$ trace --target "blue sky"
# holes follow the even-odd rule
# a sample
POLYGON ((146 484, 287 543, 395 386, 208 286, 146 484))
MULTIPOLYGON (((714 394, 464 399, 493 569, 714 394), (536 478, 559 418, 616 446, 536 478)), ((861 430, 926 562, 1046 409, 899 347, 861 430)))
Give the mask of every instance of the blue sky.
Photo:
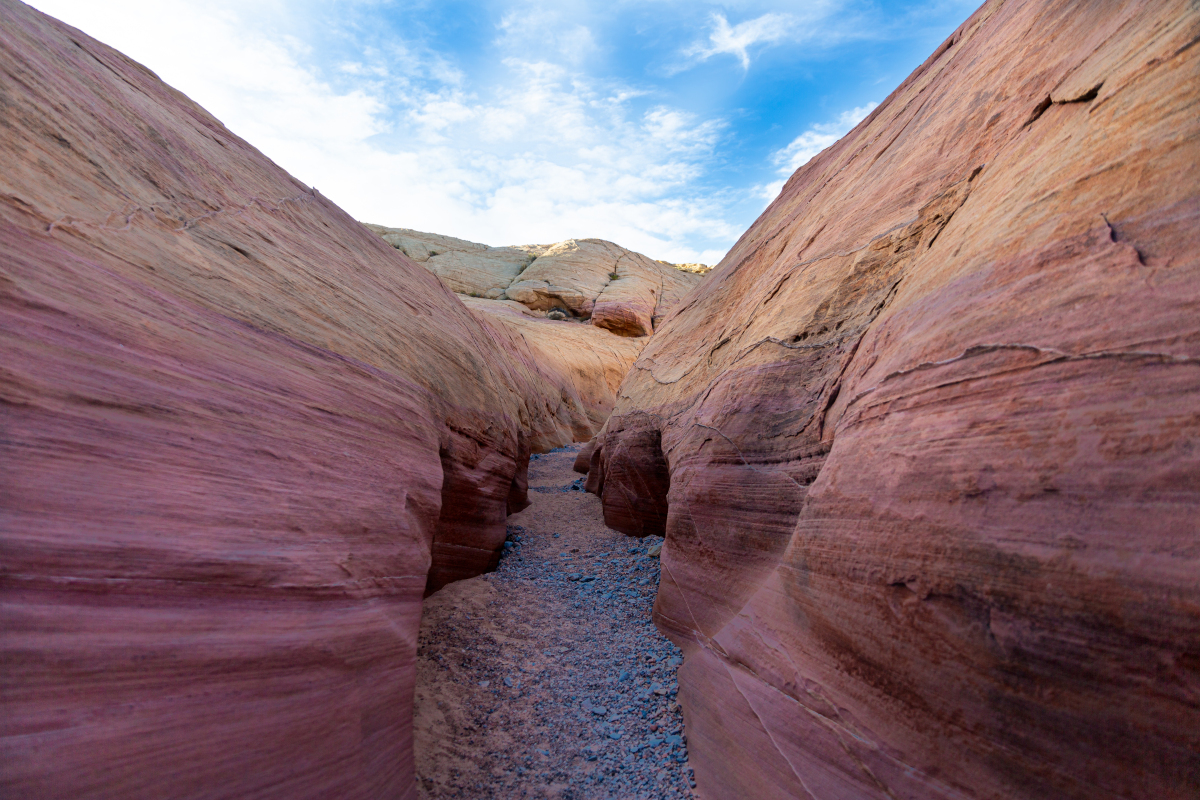
POLYGON ((567 0, 552 3, 527 0, 390 2, 386 0, 33 0, 32 5, 127 53, 195 100, 303 182, 313 185, 360 220, 442 233, 491 244, 540 243, 599 236, 664 260, 716 262, 773 198, 787 175, 842 134, 879 102, 976 8, 979 0, 758 2, 567 0))

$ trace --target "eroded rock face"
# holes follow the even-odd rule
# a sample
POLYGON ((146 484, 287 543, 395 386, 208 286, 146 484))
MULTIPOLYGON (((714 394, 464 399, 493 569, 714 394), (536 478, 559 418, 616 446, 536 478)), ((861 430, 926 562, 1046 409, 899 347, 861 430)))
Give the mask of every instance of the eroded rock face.
POLYGON ((607 241, 595 239, 569 240, 551 245, 492 247, 450 237, 370 224, 368 228, 436 274, 456 293, 487 299, 516 301, 533 311, 551 313, 557 310, 623 336, 640 337, 652 334, 656 325, 708 272, 704 265, 691 264, 676 266, 653 260, 607 241))
POLYGON ((666 521, 657 621, 688 653, 680 678, 692 765, 705 798, 972 797, 1185 798, 1200 794, 1200 528, 1200 114, 1200 17, 1193 3, 1009 2, 988 2, 852 133, 796 172, 779 197, 644 349, 592 454, 588 486, 602 492, 608 521, 635 535, 666 521))
POLYGON ((493 247, 438 234, 367 224, 367 228, 378 235, 391 245, 441 278, 451 290, 457 293, 496 299, 503 297, 505 288, 530 264, 535 256, 525 250, 514 247, 493 247))
MULTIPOLYGON (((538 365, 569 383, 573 392, 572 401, 576 396, 586 413, 588 426, 577 427, 573 434, 575 441, 587 441, 600 429, 614 408, 619 386, 648 339, 618 336, 604 329, 569 321, 554 321, 531 313, 523 306, 512 301, 485 300, 469 297, 460 297, 466 305, 488 322, 492 328, 504 331, 507 341, 516 342, 532 353, 538 365)), ((539 451, 550 449, 542 446, 539 451)))
POLYGON ((269 799, 413 797, 410 714, 415 640, 424 590, 488 568, 505 536, 505 514, 523 505, 527 453, 569 442, 593 426, 573 384, 516 336, 471 314, 439 281, 284 172, 189 100, 119 53, 12 0, 0 0, 0 162, 0 370, 0 546, 0 796, 41 798, 255 796, 269 799))

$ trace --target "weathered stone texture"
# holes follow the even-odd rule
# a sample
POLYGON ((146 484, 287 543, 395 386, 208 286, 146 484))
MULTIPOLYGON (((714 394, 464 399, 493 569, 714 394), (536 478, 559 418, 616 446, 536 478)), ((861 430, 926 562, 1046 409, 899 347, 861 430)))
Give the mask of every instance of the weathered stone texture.
POLYGON ((666 521, 657 623, 689 653, 680 675, 692 763, 705 798, 779 797, 1184 798, 1200 794, 1200 112, 1200 13, 1192 2, 988 1, 853 132, 796 172, 772 205, 642 351, 592 456, 587 485, 601 492, 609 522, 637 535, 666 521))
POLYGON ((366 226, 396 248, 424 265, 457 293, 485 299, 515 301, 542 315, 556 310, 623 336, 642 337, 652 334, 656 325, 705 275, 700 265, 673 265, 653 260, 613 243, 597 239, 568 240, 551 245, 493 247, 441 235, 375 225, 366 226))
POLYGON ((13 798, 162 797, 356 798, 413 797, 410 715, 415 642, 423 592, 443 581, 487 569, 505 536, 505 513, 523 504, 528 451, 562 445, 592 429, 592 422, 573 385, 519 338, 474 316, 440 282, 232 134, 198 106, 119 53, 13 0, 0 0, 0 460, 0 795, 13 798))

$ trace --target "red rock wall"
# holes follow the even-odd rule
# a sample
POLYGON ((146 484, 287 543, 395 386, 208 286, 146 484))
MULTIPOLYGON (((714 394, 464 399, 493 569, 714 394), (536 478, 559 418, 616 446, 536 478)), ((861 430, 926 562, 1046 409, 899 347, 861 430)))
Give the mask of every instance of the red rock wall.
POLYGON ((688 652, 679 677, 692 763, 705 798, 1076 797, 1186 798, 1200 795, 1200 70, 1200 11, 1187 2, 988 2, 854 131, 794 174, 779 197, 643 350, 592 457, 588 485, 601 490, 609 522, 638 535, 668 509, 656 622, 688 652), (666 463, 668 480, 645 480, 666 463))
POLYGON ((428 583, 486 570, 504 537, 505 510, 523 502, 528 451, 569 442, 589 421, 568 380, 540 369, 535 356, 476 318, 431 275, 373 236, 321 195, 300 184, 194 104, 115 51, 12 0, 0 3, 0 549, 0 796, 39 798, 357 798, 412 797, 411 701, 421 597, 428 583))

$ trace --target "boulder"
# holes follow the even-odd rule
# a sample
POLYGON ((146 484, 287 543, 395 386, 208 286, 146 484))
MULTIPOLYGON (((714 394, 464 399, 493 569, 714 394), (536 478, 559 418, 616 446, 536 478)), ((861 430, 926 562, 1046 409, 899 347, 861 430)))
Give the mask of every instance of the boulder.
POLYGON ((511 300, 541 314, 560 314, 584 320, 623 336, 640 337, 652 334, 656 325, 706 274, 707 268, 699 264, 675 265, 655 260, 600 239, 569 240, 551 245, 525 245, 509 247, 492 247, 442 235, 374 225, 366 227, 437 275, 455 292, 472 297, 511 300))
POLYGON ((596 446, 596 440, 593 438, 586 443, 579 451, 573 464, 573 471, 582 474, 587 475, 590 469, 591 458, 596 446))
POLYGON ((510 247, 493 247, 451 237, 405 229, 366 224, 367 228, 378 235, 391 245, 435 274, 454 292, 496 299, 501 297, 508 286, 532 261, 534 256, 524 250, 510 247))
POLYGON ((1182 798, 1200 796, 1200 550, 1200 114, 1200 13, 1193 2, 991 1, 985 4, 856 129, 794 173, 775 201, 641 352, 592 458, 587 484, 602 495, 607 521, 633 534, 666 529, 656 623, 687 652, 679 677, 691 762, 704 797, 1182 798))
POLYGON ((574 385, 520 337, 473 314, 436 278, 286 173, 148 70, 81 33, 12 0, 0 0, 0 89, 5 115, 0 134, 0 326, 3 348, 0 388, 0 593, 0 795, 13 798, 168 797, 348 798, 415 797, 410 737, 414 658, 422 595, 448 580, 489 569, 505 537, 505 514, 523 506, 528 453, 587 437, 593 425, 574 385))
POLYGON ((521 280, 507 290, 507 296, 535 308, 562 307, 577 317, 588 318, 595 325, 625 336, 647 336, 654 332, 654 317, 665 315, 701 280, 702 275, 677 269, 606 241, 594 239, 564 241, 542 251, 537 258, 521 275, 521 280))

